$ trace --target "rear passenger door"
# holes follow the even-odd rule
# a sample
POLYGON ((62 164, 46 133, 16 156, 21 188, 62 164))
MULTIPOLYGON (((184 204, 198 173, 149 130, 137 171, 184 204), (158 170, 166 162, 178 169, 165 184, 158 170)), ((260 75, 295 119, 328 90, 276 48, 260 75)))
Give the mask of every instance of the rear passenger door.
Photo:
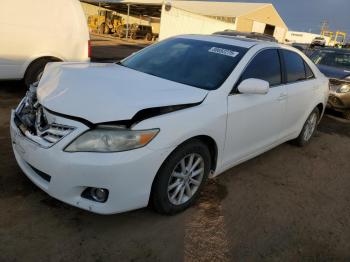
POLYGON ((284 70, 284 80, 288 98, 286 106, 286 116, 284 119, 284 136, 286 137, 299 132, 305 120, 305 116, 312 112, 307 112, 313 99, 315 88, 317 88, 317 82, 311 69, 300 55, 290 50, 280 49, 280 53, 282 58, 284 70))

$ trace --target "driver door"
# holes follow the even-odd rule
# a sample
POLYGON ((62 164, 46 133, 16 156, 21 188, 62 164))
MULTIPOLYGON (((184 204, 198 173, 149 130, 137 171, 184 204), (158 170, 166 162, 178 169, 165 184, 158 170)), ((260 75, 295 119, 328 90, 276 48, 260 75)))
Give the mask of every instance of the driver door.
POLYGON ((226 138, 224 153, 224 167, 231 166, 236 163, 255 156, 275 145, 281 138, 281 133, 283 126, 283 118, 285 114, 287 97, 286 88, 282 82, 282 75, 280 58, 277 49, 264 49, 257 54, 251 61, 244 71, 239 80, 237 86, 242 81, 246 79, 253 78, 264 80, 270 83, 270 88, 268 94, 242 94, 235 90, 228 97, 228 108, 226 138))

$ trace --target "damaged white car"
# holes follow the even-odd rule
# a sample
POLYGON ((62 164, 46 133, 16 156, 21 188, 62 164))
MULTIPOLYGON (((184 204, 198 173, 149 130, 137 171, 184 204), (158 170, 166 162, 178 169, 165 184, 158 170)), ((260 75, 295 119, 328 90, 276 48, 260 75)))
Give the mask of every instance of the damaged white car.
POLYGON ((172 38, 146 48, 116 64, 78 63, 53 63, 48 65, 39 84, 32 87, 11 116, 11 131, 14 154, 21 169, 39 187, 53 197, 77 207, 101 214, 111 214, 144 207, 150 204, 160 213, 173 214, 185 209, 194 203, 209 176, 215 176, 236 165, 268 150, 286 141, 294 139, 300 146, 309 142, 323 113, 328 97, 328 81, 307 57, 295 49, 278 44, 221 35, 201 36, 190 35, 172 38))

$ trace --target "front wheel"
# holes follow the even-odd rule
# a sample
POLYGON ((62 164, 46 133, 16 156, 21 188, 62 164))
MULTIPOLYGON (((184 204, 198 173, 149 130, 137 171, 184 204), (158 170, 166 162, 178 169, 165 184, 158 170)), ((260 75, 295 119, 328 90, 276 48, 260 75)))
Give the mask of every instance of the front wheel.
POLYGON ((192 205, 199 196, 201 190, 207 179, 210 169, 210 153, 206 145, 204 145, 200 140, 192 140, 176 149, 167 159, 160 168, 153 184, 151 196, 151 204, 157 212, 170 215, 183 211, 192 205))
POLYGON ((310 141, 314 134, 316 130, 318 122, 320 116, 320 112, 318 108, 315 108, 311 113, 307 119, 300 134, 296 140, 295 141, 297 145, 302 146, 306 145, 310 141))
POLYGON ((105 28, 105 23, 102 23, 98 28, 98 34, 104 34, 105 28))

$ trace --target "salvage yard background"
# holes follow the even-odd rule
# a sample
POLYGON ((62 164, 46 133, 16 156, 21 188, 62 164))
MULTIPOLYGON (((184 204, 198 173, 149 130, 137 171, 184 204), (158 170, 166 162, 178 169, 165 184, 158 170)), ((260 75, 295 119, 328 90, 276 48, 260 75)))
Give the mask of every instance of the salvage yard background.
MULTIPOLYGON (((26 178, 17 165, 12 152, 9 134, 9 120, 10 110, 16 106, 25 93, 25 87, 19 82, 0 82, 0 261, 200 261, 230 261, 350 261, 350 122, 342 119, 332 112, 328 112, 322 121, 315 138, 304 148, 299 148, 287 143, 230 170, 209 182, 196 206, 174 217, 161 216, 148 209, 144 209, 122 214, 103 216, 89 213, 56 201, 36 187, 26 178)), ((93 41, 93 56, 95 61, 116 61, 147 45, 141 41, 129 42, 107 38, 95 37, 93 41)))

